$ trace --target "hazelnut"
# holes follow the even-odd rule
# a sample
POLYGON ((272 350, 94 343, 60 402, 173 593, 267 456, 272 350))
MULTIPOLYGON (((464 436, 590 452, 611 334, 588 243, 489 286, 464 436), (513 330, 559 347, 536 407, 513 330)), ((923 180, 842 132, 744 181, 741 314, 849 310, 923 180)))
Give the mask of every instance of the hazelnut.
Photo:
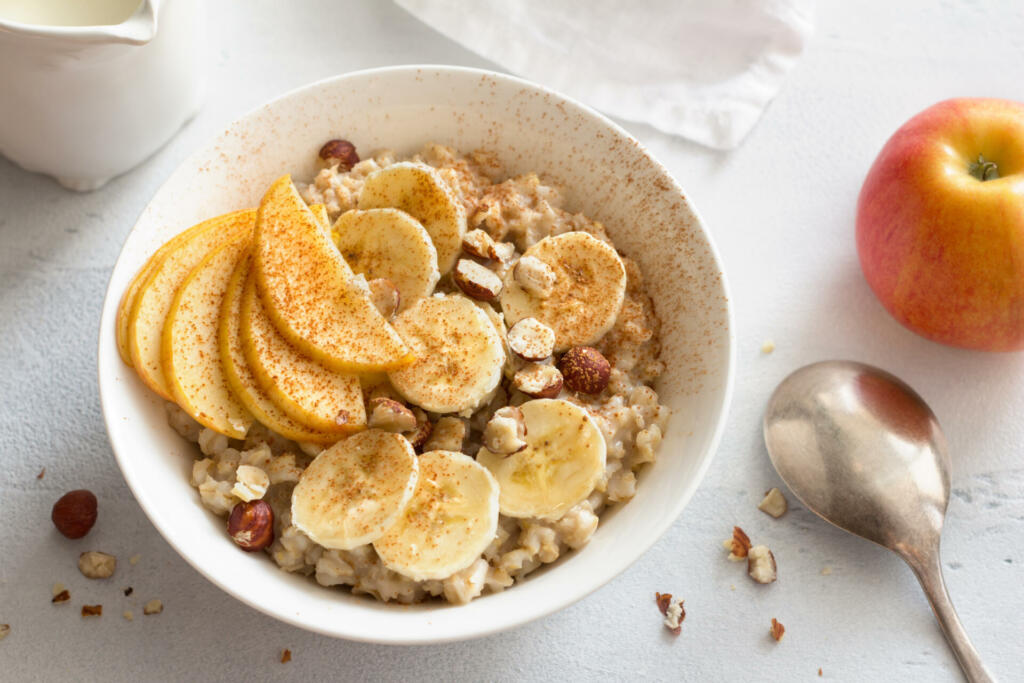
POLYGON ((154 598, 143 605, 143 615, 149 615, 160 614, 163 610, 162 600, 154 598))
POLYGON ((385 319, 390 320, 400 307, 401 299, 400 293, 396 285, 389 278, 377 278, 368 281, 369 294, 370 300, 385 319))
POLYGON ((513 406, 506 406, 495 411, 485 427, 482 437, 484 447, 490 452, 501 455, 510 455, 526 448, 527 444, 525 439, 527 431, 524 416, 520 408, 513 406))
POLYGON ((494 254, 493 259, 498 261, 503 264, 506 265, 512 260, 516 253, 514 244, 510 242, 495 242, 493 249, 494 254))
POLYGON ((474 261, 467 259, 459 259, 452 273, 452 278, 455 283, 467 296, 480 301, 493 301, 502 291, 502 282, 498 275, 484 266, 474 261))
POLYGON ((465 420, 454 416, 442 416, 434 425, 429 438, 423 446, 424 451, 443 450, 457 452, 461 452, 469 430, 465 420))
POLYGON ((532 361, 538 361, 548 358, 553 353, 555 342, 555 331, 535 318, 527 317, 518 321, 508 330, 507 339, 510 350, 517 355, 525 360, 532 361))
POLYGON ((552 268, 545 262, 533 256, 523 256, 518 261, 513 272, 514 279, 527 293, 543 299, 550 296, 556 282, 556 275, 552 268))
POLYGON ((777 577, 777 565, 773 554, 765 545, 758 545, 750 548, 748 552, 748 575, 755 581, 762 584, 767 584, 776 581, 777 577))
POLYGON ((475 257, 491 260, 499 258, 495 249, 495 242, 488 233, 480 229, 475 229, 466 233, 463 239, 462 246, 463 251, 475 257))
POLYGON ((68 538, 75 539, 84 537, 92 528, 97 518, 97 500, 94 494, 87 490, 81 489, 68 492, 55 503, 52 509, 51 519, 59 532, 68 538))
POLYGON ((609 382, 611 369, 609 362, 600 352, 591 347, 572 347, 558 360, 558 368, 562 373, 565 384, 570 390, 586 394, 598 394, 602 392, 609 382))
POLYGON ((95 551, 88 551, 80 554, 78 562, 78 567, 81 573, 88 578, 95 579, 104 579, 112 576, 116 568, 116 557, 106 553, 95 551))
POLYGON ((733 537, 723 542, 723 546, 730 551, 728 558, 731 561, 741 561, 747 557, 751 545, 751 541, 745 532, 739 526, 733 526, 733 537))
POLYGON ((778 488, 773 488, 766 492, 765 496, 758 506, 758 509, 775 518, 778 518, 785 514, 788 508, 787 500, 778 488))
POLYGON ((340 170, 347 171, 351 169, 360 159, 355 147, 351 142, 341 139, 331 139, 319 149, 319 157, 323 160, 333 164, 336 160, 340 170))
POLYGON ((430 436, 433 430, 433 426, 425 412, 419 408, 414 408, 413 412, 416 418, 416 425, 414 430, 403 434, 409 441, 413 448, 421 448, 430 436))
POLYGON ((251 552, 261 550, 270 545, 274 539, 274 514, 272 508, 266 501, 260 500, 246 502, 239 502, 232 510, 227 521, 227 531, 237 545, 246 551, 251 552))
POLYGON ((416 429, 417 425, 416 415, 410 409, 400 402, 390 398, 382 397, 376 397, 369 400, 369 418, 367 422, 368 427, 396 433, 406 432, 416 429))
POLYGON ((560 371, 554 366, 536 363, 529 363, 515 373, 512 383, 516 389, 532 398, 556 398, 563 388, 563 377, 560 371))

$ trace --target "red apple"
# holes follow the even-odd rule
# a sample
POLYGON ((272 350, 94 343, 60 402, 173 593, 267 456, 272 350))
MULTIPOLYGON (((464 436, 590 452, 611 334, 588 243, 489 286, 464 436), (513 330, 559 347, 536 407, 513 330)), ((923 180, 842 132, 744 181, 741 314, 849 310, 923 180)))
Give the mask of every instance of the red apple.
POLYGON ((888 311, 905 326, 930 339, 955 346, 994 351, 1024 349, 1024 104, 999 99, 961 98, 938 103, 910 119, 886 143, 867 175, 858 200, 856 227, 859 260, 868 283, 888 311))

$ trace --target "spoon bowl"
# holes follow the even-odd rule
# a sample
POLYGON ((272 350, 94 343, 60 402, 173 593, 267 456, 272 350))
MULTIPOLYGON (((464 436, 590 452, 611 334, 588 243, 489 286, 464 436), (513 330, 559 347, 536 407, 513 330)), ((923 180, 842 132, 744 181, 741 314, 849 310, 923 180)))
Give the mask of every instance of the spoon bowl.
POLYGON ((919 395, 899 379, 878 368, 850 361, 828 361, 805 366, 784 379, 770 398, 764 419, 764 438, 773 466, 796 497, 809 509, 833 525, 874 542, 900 555, 916 573, 946 636, 969 681, 991 680, 959 621, 943 583, 939 550, 941 532, 949 497, 951 468, 946 439, 933 412, 919 395))

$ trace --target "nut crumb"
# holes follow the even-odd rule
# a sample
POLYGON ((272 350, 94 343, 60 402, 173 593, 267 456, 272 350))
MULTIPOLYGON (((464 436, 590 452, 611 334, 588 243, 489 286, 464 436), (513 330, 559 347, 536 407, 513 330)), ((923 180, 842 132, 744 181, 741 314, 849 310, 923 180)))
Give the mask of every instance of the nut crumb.
POLYGON ((141 557, 141 555, 137 554, 132 556, 129 560, 130 565, 134 566, 135 565, 140 561, 141 557))
POLYGON ((133 587, 130 587, 130 586, 123 589, 123 592, 126 597, 131 595, 133 592, 133 587))
POLYGON ((778 488, 774 487, 766 492, 764 497, 758 506, 758 509, 774 518, 779 518, 787 512, 788 508, 787 500, 778 488))
POLYGON ((764 341, 761 347, 762 354, 769 354, 773 352, 776 348, 775 344, 773 340, 767 339, 769 340, 764 341))
POLYGON ((773 617, 771 621, 770 633, 772 638, 777 642, 781 641, 785 633, 785 628, 783 624, 773 617))
POLYGON ((40 480, 44 478, 46 472, 46 468, 44 467, 43 467, 36 477, 37 480, 40 480))
POLYGON ((163 605, 161 599, 152 599, 145 604, 143 608, 143 615, 149 615, 160 614, 163 610, 163 605))
POLYGON ((768 584, 777 580, 777 565, 773 554, 764 544, 751 547, 748 553, 748 575, 755 581, 762 584, 768 584))
POLYGON ((102 615, 102 605, 83 605, 81 611, 81 617, 91 617, 95 616, 97 617, 102 615))
POLYGON ((11 628, 9 624, 0 624, 0 640, 2 640, 8 636, 11 632, 11 628))
POLYGON ((61 591, 55 594, 52 598, 51 602, 54 604, 61 604, 70 601, 70 594, 68 590, 62 589, 61 591))
POLYGON ((728 558, 731 561, 738 562, 743 560, 747 557, 751 544, 750 539, 740 527, 734 525, 732 538, 728 539, 723 542, 723 546, 730 551, 728 558))
POLYGON ((88 551, 80 554, 78 562, 78 566, 81 573, 88 578, 95 579, 104 579, 112 576, 116 568, 116 557, 109 554, 97 551, 88 551))
POLYGON ((684 600, 673 601, 671 594, 667 593, 664 594, 657 592, 655 594, 657 606, 665 618, 664 623, 666 627, 674 635, 678 636, 681 631, 681 624, 685 619, 686 613, 683 605, 684 600))
POLYGON ((133 621, 133 613, 129 610, 127 610, 122 613, 122 617, 126 620, 129 621, 133 621))
POLYGON ((826 566, 822 568, 820 572, 822 576, 827 576, 832 574, 832 568, 828 566, 826 566))
POLYGON ((291 661, 292 655, 291 650, 286 648, 282 651, 280 659, 281 663, 287 663, 291 661))

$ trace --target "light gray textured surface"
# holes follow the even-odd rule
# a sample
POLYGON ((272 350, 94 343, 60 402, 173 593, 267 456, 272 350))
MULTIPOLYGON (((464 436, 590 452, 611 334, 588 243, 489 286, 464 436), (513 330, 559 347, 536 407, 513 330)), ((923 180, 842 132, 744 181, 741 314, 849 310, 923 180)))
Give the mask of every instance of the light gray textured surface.
POLYGON ((554 616, 515 631, 470 643, 418 648, 379 647, 335 641, 277 623, 226 596, 190 568, 153 530, 120 478, 104 434, 95 382, 95 346, 101 301, 119 246, 148 198, 181 160, 245 110, 296 86, 351 69, 412 62, 490 66, 383 2, 236 3, 220 0, 210 6, 210 98, 200 116, 152 160, 95 194, 75 195, 0 160, 0 524, 0 623, 11 623, 12 634, 0 644, 2 680, 213 680, 330 679, 600 680, 642 677, 664 680, 798 680, 815 678, 819 666, 833 680, 958 680, 957 670, 910 572, 893 555, 830 528, 797 506, 775 522, 754 508, 764 490, 777 483, 759 436, 760 412, 774 384, 797 365, 829 357, 848 357, 878 364, 902 376, 930 401, 950 436, 955 468, 943 553, 950 591, 968 630, 994 673, 1007 682, 1021 676, 1020 614, 1024 612, 1024 422, 1024 356, 980 354, 947 349, 917 338, 890 320, 862 281, 853 244, 854 203, 863 176, 886 136, 914 112, 943 97, 971 94, 1023 99, 1024 13, 1017 2, 821 2, 816 37, 782 93, 742 148, 729 154, 711 152, 638 126, 628 126, 677 176, 709 223, 727 266, 739 329, 737 390, 724 442, 703 486, 669 533, 622 576, 580 603, 554 616), (774 549, 781 579, 769 587, 756 586, 724 558, 719 544, 735 523, 774 549), (100 497, 100 521, 85 541, 66 541, 51 528, 49 508, 61 492, 82 486, 100 497), (77 553, 90 548, 116 553, 122 562, 114 580, 90 583, 75 568, 77 553), (678 640, 666 635, 652 601, 656 589, 685 596, 688 616, 678 640), (70 587, 72 602, 51 607, 50 587, 57 580, 70 587), (786 623, 787 637, 777 645, 766 634, 771 616, 786 623), (165 602, 164 614, 143 618, 140 605, 154 595, 165 602), (104 604, 104 617, 85 621, 77 615, 83 602, 104 604), (779 346, 771 356, 759 352, 766 338, 779 346), (291 664, 277 663, 285 646, 295 653, 291 664), (136 612, 131 624, 120 617, 124 608, 136 612))

